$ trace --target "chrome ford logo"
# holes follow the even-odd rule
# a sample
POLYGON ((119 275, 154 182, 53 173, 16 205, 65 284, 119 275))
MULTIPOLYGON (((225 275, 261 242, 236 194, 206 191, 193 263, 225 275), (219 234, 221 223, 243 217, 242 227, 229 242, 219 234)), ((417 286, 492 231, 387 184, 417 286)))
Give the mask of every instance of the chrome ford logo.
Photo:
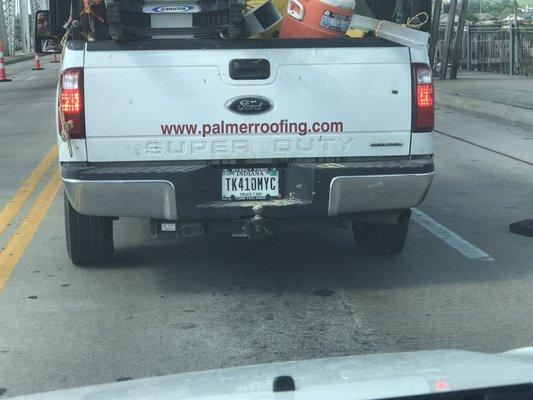
POLYGON ((272 109, 273 105, 268 99, 261 97, 241 97, 229 101, 227 104, 227 108, 234 112, 242 114, 257 114, 266 112, 272 109))

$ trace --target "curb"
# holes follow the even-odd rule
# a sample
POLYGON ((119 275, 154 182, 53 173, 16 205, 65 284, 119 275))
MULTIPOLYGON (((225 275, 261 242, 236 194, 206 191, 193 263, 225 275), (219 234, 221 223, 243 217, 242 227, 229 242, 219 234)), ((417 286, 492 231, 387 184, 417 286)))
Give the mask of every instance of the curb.
POLYGON ((34 54, 26 54, 28 55, 13 56, 5 59, 5 64, 7 65, 12 64, 23 61, 29 60, 34 58, 34 54))
POLYGON ((485 100, 454 94, 448 92, 436 90, 436 104, 440 106, 449 107, 469 112, 472 112, 491 117, 495 117, 506 121, 515 124, 525 125, 533 128, 533 110, 485 100))

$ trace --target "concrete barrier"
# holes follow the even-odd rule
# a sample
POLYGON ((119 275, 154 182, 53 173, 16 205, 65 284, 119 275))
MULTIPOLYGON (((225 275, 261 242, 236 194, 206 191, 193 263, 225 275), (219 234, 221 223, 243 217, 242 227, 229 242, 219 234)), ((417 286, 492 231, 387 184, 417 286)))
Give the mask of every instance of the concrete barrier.
POLYGON ((34 58, 33 52, 32 54, 23 55, 19 55, 8 57, 5 58, 5 64, 7 65, 12 64, 23 61, 29 60, 34 58))
POLYGON ((468 112, 478 113, 486 116, 499 118, 515 124, 525 125, 529 127, 533 128, 533 110, 526 108, 518 107, 492 101, 483 100, 478 98, 470 97, 444 91, 437 89, 435 93, 435 99, 437 106, 449 107, 468 112))

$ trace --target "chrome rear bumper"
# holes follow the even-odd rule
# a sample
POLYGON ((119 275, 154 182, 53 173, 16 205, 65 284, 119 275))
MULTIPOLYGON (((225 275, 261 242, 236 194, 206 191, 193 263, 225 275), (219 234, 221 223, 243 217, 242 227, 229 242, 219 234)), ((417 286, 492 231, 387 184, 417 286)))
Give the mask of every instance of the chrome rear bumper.
POLYGON ((331 179, 328 208, 328 215, 333 216, 352 213, 387 210, 400 210, 416 206, 422 202, 428 193, 434 174, 433 172, 424 174, 390 175, 348 176, 339 176, 331 179))
POLYGON ((222 219, 237 219, 253 215, 252 207, 259 204, 263 205, 265 217, 274 219, 285 218, 309 218, 332 217, 352 214, 407 209, 418 205, 423 201, 430 187, 435 172, 431 158, 419 160, 373 161, 345 163, 294 163, 280 168, 282 179, 281 188, 282 199, 255 201, 220 201, 221 169, 208 166, 163 166, 159 165, 121 166, 116 165, 94 166, 73 163, 62 166, 62 175, 66 193, 74 209, 83 215, 118 217, 143 217, 164 220, 196 221, 222 219))
POLYGON ((170 181, 144 180, 99 180, 95 181, 87 180, 63 179, 65 191, 74 209, 83 215, 117 217, 145 217, 169 220, 177 220, 177 211, 174 186, 170 181))

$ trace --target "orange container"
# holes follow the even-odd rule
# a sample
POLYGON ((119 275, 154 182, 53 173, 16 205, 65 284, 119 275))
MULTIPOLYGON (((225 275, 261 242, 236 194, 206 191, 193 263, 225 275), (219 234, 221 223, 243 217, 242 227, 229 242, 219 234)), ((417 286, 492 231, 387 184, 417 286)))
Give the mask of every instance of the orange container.
POLYGON ((289 0, 287 11, 282 23, 279 35, 280 38, 317 38, 340 37, 345 36, 355 7, 355 0, 289 0))

